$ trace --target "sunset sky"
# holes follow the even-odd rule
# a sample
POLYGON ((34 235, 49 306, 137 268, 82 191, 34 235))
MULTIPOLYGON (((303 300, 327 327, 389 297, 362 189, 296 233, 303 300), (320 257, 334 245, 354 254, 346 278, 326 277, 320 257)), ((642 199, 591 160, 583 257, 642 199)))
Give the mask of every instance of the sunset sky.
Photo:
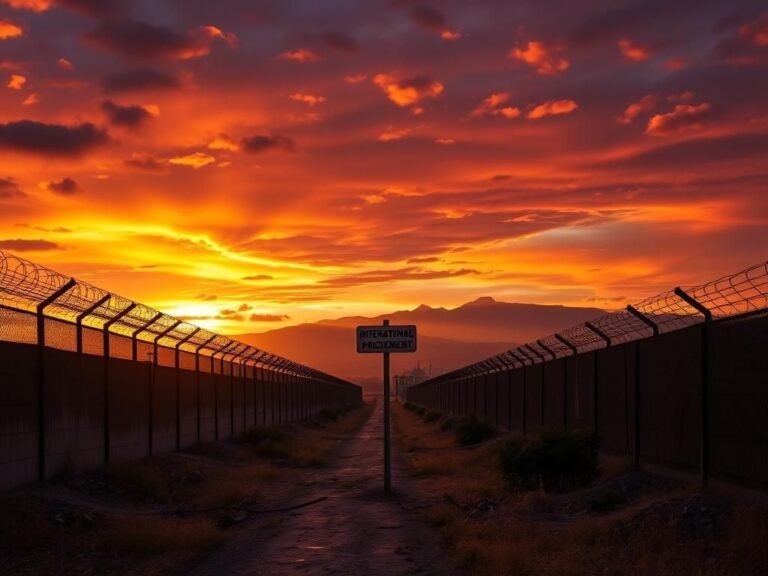
POLYGON ((420 305, 455 306, 483 295, 503 300, 616 308, 676 285, 701 282, 767 259, 768 249, 768 4, 755 0, 534 1, 282 0, 0 0, 0 248, 229 334, 262 330, 350 314, 373 314, 420 305))

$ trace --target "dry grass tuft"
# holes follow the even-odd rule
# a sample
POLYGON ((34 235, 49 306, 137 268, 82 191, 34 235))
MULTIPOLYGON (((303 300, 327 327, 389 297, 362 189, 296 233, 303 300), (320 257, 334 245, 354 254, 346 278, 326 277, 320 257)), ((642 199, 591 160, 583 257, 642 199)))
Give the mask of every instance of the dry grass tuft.
POLYGON ((416 492, 432 504, 423 509, 424 519, 437 530, 457 565, 478 576, 525 575, 589 576, 594 575, 749 575, 768 574, 768 506, 734 502, 723 497, 699 493, 695 487, 636 473, 629 477, 623 462, 609 462, 603 468, 603 482, 575 493, 555 494, 509 491, 503 483, 496 449, 484 445, 470 450, 456 448, 453 432, 441 429, 440 423, 426 424, 420 416, 396 405, 393 409, 397 442, 406 458, 416 492), (640 483, 631 498, 606 500, 605 489, 614 484, 640 483), (592 497, 598 506, 589 505, 592 497))

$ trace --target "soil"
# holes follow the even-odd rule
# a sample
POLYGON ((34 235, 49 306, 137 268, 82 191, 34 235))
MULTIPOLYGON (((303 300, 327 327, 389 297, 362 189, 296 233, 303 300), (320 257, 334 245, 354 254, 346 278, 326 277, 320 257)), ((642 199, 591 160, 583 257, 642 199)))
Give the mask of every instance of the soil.
POLYGON ((383 402, 377 402, 376 410, 360 432, 350 439, 341 440, 333 465, 325 469, 297 471, 292 500, 299 502, 325 497, 321 502, 292 512, 239 526, 213 556, 190 572, 190 576, 239 575, 281 576, 302 575, 388 576, 393 575, 457 575, 461 573, 451 566, 446 554, 439 546, 436 534, 407 510, 410 500, 400 458, 393 445, 393 494, 383 492, 383 402))

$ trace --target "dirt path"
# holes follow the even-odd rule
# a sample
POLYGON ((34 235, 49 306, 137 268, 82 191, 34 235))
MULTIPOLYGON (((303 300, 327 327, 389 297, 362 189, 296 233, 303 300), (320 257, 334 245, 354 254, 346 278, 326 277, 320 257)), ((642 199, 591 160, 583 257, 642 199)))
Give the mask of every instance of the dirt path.
MULTIPOLYGON (((340 445, 335 464, 331 468, 297 475, 296 501, 304 501, 323 496, 328 499, 315 505, 259 523, 253 522, 233 531, 230 540, 214 556, 191 572, 192 576, 237 575, 281 576, 300 575, 398 575, 419 574, 450 575, 459 574, 449 564, 432 531, 401 507, 403 497, 397 493, 387 498, 382 489, 382 470, 383 402, 379 401, 373 415, 358 434, 340 445)), ((404 481, 397 453, 393 451, 393 485, 402 489, 404 481)))

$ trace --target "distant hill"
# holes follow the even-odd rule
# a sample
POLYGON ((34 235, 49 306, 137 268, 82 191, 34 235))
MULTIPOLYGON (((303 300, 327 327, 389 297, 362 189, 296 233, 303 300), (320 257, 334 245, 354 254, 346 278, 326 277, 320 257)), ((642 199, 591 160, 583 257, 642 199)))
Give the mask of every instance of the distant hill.
POLYGON ((413 310, 398 311, 393 313, 372 318, 352 317, 320 321, 319 324, 352 327, 362 323, 380 323, 384 318, 388 318, 392 324, 416 324, 421 334, 463 341, 480 342, 527 342, 591 319, 604 313, 602 309, 546 305, 524 304, 499 302, 490 297, 483 297, 453 309, 438 308, 422 305, 413 310))
POLYGON ((434 308, 424 305, 412 310, 405 310, 372 318, 360 317, 348 317, 283 328, 263 333, 240 335, 237 339, 350 380, 369 383, 381 375, 381 359, 379 355, 356 353, 354 326, 361 324, 379 324, 386 317, 392 324, 417 324, 419 332, 419 351, 413 354, 392 354, 392 374, 411 369, 418 363, 426 372, 436 375, 504 351, 519 343, 530 341, 595 317, 603 313, 601 309, 506 303, 485 297, 452 309, 434 308))

